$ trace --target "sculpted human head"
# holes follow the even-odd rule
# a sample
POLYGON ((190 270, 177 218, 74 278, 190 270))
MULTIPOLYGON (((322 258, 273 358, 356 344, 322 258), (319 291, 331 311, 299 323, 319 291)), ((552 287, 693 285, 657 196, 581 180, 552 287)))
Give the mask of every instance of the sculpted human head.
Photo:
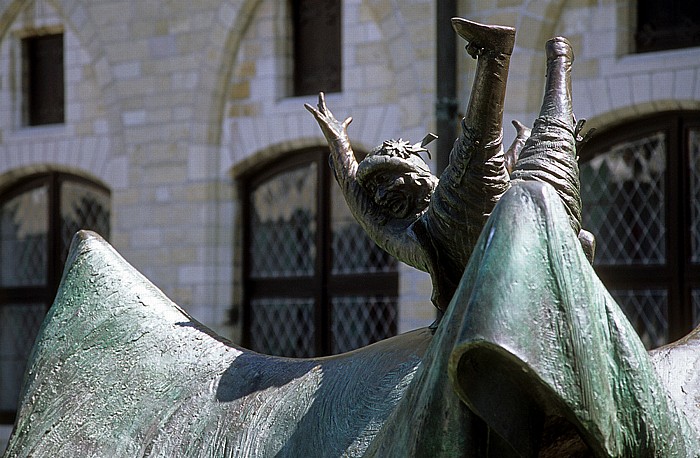
POLYGON ((388 140, 371 151, 359 164, 357 174, 358 183, 372 196, 375 203, 381 207, 393 217, 401 219, 420 214, 427 208, 433 191, 437 185, 438 179, 430 171, 424 160, 420 157, 419 153, 428 151, 420 145, 412 145, 405 141, 400 140, 388 140))

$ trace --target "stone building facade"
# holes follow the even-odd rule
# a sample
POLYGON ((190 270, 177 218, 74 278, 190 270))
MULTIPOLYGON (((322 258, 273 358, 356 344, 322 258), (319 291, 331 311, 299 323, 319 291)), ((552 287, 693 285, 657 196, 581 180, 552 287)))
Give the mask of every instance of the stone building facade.
MULTIPOLYGON (((192 316, 234 341, 241 342, 245 285, 244 208, 240 182, 276 163, 325 144, 317 126, 302 104, 316 102, 313 95, 293 96, 293 60, 290 3, 273 0, 209 0, 193 2, 174 0, 0 0, 0 198, 26 177, 50 173, 86 179, 109 194, 109 241, 123 256, 192 316), (62 122, 37 125, 27 123, 26 39, 46 35, 63 35, 64 109, 62 122)), ((544 79, 544 42, 555 34, 569 37, 576 51, 573 94, 576 114, 602 133, 665 112, 681 117, 688 126, 700 103, 700 47, 640 53, 634 52, 638 2, 622 0, 458 0, 458 14, 481 22, 514 25, 518 30, 506 97, 506 143, 515 136, 508 123, 512 118, 531 124, 540 106, 544 79)), ((435 127, 436 46, 435 1, 345 0, 341 2, 341 90, 327 95, 328 104, 338 117, 354 116, 349 134, 356 150, 366 152, 385 139, 401 137, 416 142, 435 127)), ((435 315, 429 300, 431 288, 428 275, 398 264, 396 332, 401 332, 430 323, 435 315)), ((459 107, 466 106, 475 66, 459 45, 457 73, 459 107)), ((678 287, 700 302, 695 284, 678 287)), ((3 256, 2 264, 16 262, 3 256)))

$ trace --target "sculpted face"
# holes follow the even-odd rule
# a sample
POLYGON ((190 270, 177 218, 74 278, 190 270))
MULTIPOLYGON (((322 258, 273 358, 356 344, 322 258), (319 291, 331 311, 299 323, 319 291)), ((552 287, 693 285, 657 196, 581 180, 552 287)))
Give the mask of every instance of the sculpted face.
POLYGON ((436 183, 436 178, 431 174, 416 168, 412 171, 407 169, 394 171, 390 170, 381 171, 368 176, 364 184, 365 188, 372 196, 375 203, 387 211, 392 217, 403 219, 415 214, 420 214, 427 206, 436 183))
POLYGON ((439 181, 430 171, 426 163, 420 156, 420 152, 428 152, 425 148, 417 144, 412 145, 402 140, 387 140, 371 152, 360 162, 357 172, 357 179, 360 185, 370 196, 374 203, 382 209, 384 215, 396 219, 402 219, 421 214, 428 206, 432 193, 439 181))

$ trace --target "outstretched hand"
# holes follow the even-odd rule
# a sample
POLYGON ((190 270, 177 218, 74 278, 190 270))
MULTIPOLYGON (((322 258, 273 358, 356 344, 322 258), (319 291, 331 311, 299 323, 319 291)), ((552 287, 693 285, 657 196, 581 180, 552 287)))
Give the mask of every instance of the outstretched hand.
POLYGON ((336 119, 329 109, 326 107, 324 92, 319 93, 317 108, 315 108, 308 104, 304 104, 305 108, 315 117, 324 135, 329 142, 340 140, 347 140, 347 127, 352 121, 351 117, 346 118, 342 123, 336 119))

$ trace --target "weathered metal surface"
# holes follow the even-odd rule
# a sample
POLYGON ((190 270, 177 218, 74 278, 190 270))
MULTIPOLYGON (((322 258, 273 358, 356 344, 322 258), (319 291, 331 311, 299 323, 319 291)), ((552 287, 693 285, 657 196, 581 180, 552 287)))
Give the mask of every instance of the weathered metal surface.
POLYGON ((93 233, 81 232, 75 239, 58 296, 45 321, 31 358, 16 427, 5 456, 127 457, 148 456, 174 457, 285 456, 360 456, 410 383, 431 336, 428 330, 412 332, 336 357, 302 360, 266 356, 235 347, 190 317, 122 259, 106 242, 93 233))
POLYGON ((546 184, 527 182, 515 184, 500 201, 481 235, 458 289, 407 392, 370 447, 370 456, 512 456, 687 457, 699 455, 700 410, 694 404, 700 393, 699 378, 690 365, 700 359, 696 352, 697 342, 661 351, 650 358, 631 326, 595 274, 575 234, 568 228, 568 215, 553 188, 546 184), (682 372, 681 383, 670 374, 682 372), (455 400, 463 400, 466 411, 455 400), (657 375, 663 366, 665 376, 657 375))
POLYGON ((547 44, 547 76, 543 105, 532 131, 518 122, 513 123, 519 134, 505 155, 502 146, 502 121, 509 64, 515 38, 515 30, 509 27, 489 26, 454 17, 453 26, 459 35, 467 41, 466 51, 477 60, 476 73, 460 136, 455 142, 447 166, 438 178, 432 175, 416 149, 411 148, 408 142, 388 141, 377 147, 358 164, 351 146, 347 130, 353 118, 339 122, 328 108, 321 92, 317 107, 306 105, 317 121, 329 144, 333 170, 353 214, 377 244, 405 263, 430 273, 433 283, 433 302, 441 311, 445 310, 470 257, 474 244, 494 206, 513 181, 543 181, 555 186, 570 215, 570 223, 592 258, 593 242, 589 233, 581 230, 581 207, 576 149, 576 136, 571 98, 571 69, 574 54, 565 38, 552 39, 547 44))

